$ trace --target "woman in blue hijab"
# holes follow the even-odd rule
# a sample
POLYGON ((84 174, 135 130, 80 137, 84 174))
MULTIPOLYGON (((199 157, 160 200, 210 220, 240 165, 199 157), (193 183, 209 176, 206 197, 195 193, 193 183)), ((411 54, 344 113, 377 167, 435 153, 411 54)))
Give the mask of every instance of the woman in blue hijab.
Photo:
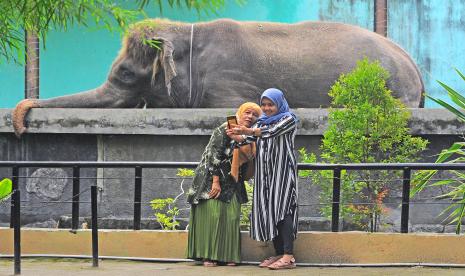
POLYGON ((242 144, 256 141, 255 187, 254 188, 250 235, 254 239, 260 241, 273 241, 276 254, 264 260, 259 266, 274 269, 296 268, 293 252, 293 243, 297 235, 298 217, 297 194, 297 164, 294 151, 294 143, 297 125, 297 118, 290 110, 287 102, 282 91, 275 88, 271 88, 264 91, 261 97, 260 104, 263 113, 258 120, 257 124, 250 128, 239 126, 228 131, 228 135, 248 135, 242 138, 236 136, 236 140, 243 140, 242 144))

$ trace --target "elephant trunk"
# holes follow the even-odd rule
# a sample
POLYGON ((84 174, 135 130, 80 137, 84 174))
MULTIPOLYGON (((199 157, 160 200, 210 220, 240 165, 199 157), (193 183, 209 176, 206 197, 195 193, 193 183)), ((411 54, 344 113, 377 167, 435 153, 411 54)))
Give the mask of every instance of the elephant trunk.
POLYGON ((136 105, 129 99, 125 99, 125 97, 121 97, 121 92, 114 88, 110 83, 106 82, 105 84, 95 89, 90 90, 67 96, 63 96, 44 100, 36 99, 26 99, 19 102, 13 111, 13 125, 15 134, 19 139, 27 130, 25 123, 25 118, 31 108, 108 108, 129 107, 133 107, 136 105))
POLYGON ((18 103, 13 111, 12 118, 15 135, 19 138, 20 138, 23 133, 26 132, 26 128, 24 122, 24 120, 28 112, 31 108, 40 107, 39 100, 33 99, 24 99, 18 103))

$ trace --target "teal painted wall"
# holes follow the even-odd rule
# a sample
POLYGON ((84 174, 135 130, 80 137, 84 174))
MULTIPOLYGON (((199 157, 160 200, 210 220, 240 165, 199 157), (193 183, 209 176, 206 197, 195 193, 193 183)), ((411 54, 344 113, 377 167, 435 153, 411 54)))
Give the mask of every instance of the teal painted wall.
MULTIPOLYGON (((68 94, 93 88, 104 82, 113 60, 116 56, 121 44, 121 36, 117 33, 110 33, 104 30, 87 29, 80 27, 75 27, 66 32, 51 32, 47 40, 46 49, 41 50, 40 63, 40 98, 48 98, 68 94)), ((167 8, 163 9, 163 17, 188 22, 202 21, 225 17, 240 20, 271 21, 292 23, 307 20, 319 20, 340 21, 372 29, 372 0, 362 0, 358 1, 342 0, 337 1, 315 0, 248 0, 245 5, 239 6, 231 1, 215 15, 204 15, 199 18, 196 12, 167 8)), ((24 97, 24 71, 23 67, 3 62, 0 66, 0 108, 14 107, 16 103, 24 97)), ((146 9, 151 18, 161 16, 157 8, 146 9)))
MULTIPOLYGON (((439 85, 435 80, 439 80, 460 91, 465 93, 465 83, 453 69, 456 68, 465 73, 465 53, 464 49, 465 39, 465 1, 443 0, 389 0, 388 29, 388 37, 402 46, 413 58, 418 64, 424 80, 427 94, 448 101, 447 93, 439 85)), ((427 100, 427 107, 438 107, 434 102, 427 100)))
MULTIPOLYGON (((461 44, 465 43, 464 15, 465 11, 465 4, 460 1, 444 0, 389 0, 388 29, 388 36, 409 52, 419 66, 423 75, 428 93, 443 98, 447 98, 434 80, 442 80, 457 88, 463 88, 465 82, 459 80, 452 68, 456 67, 460 69, 465 67, 461 44)), ((75 27, 66 32, 51 31, 47 40, 46 49, 41 49, 40 70, 40 98, 48 98, 94 88, 104 82, 113 60, 116 56, 121 44, 121 35, 103 30, 89 29, 75 27)), ((232 18, 238 20, 270 21, 291 23, 307 20, 337 21, 357 25, 370 30, 373 30, 373 0, 248 0, 246 4, 240 7, 234 3, 229 3, 215 15, 204 15, 200 17, 194 12, 167 8, 163 9, 163 16, 170 19, 190 22, 203 21, 218 18, 232 18)), ((0 108, 13 107, 24 95, 24 69, 20 66, 3 62, 0 65, 0 108)), ((151 18, 160 16, 158 10, 152 7, 146 10, 151 18)), ((431 101, 427 101, 426 106, 434 106, 431 101)))

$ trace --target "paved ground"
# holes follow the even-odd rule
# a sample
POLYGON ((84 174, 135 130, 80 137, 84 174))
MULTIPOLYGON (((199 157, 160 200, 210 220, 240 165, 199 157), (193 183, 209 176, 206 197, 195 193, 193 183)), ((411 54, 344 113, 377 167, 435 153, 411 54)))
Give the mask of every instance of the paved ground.
MULTIPOLYGON (((22 259, 22 270, 20 275, 51 276, 85 275, 108 276, 133 275, 141 276, 150 275, 218 275, 224 276, 231 275, 340 275, 348 276, 353 275, 426 275, 465 275, 465 268, 428 268, 424 267, 386 268, 331 268, 299 267, 293 270, 281 271, 271 271, 267 269, 261 269, 255 266, 245 265, 234 267, 221 266, 212 268, 205 268, 194 263, 183 262, 179 263, 146 262, 111 260, 101 260, 98 268, 92 268, 92 260, 74 259, 32 258, 22 259)), ((13 263, 11 259, 0 259, 0 275, 13 275, 13 263)))

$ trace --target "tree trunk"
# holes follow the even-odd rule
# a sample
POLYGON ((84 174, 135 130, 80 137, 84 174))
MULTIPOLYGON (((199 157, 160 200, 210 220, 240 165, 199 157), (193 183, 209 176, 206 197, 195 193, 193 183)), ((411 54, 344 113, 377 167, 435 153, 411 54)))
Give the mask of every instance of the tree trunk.
POLYGON ((25 72, 25 99, 39 99, 39 70, 40 66, 39 61, 39 39, 34 31, 29 31, 25 30, 25 51, 26 55, 25 72))
POLYGON ((374 32, 375 32, 383 36, 387 37, 387 19, 388 21, 387 15, 388 13, 387 0, 374 0, 374 32))

